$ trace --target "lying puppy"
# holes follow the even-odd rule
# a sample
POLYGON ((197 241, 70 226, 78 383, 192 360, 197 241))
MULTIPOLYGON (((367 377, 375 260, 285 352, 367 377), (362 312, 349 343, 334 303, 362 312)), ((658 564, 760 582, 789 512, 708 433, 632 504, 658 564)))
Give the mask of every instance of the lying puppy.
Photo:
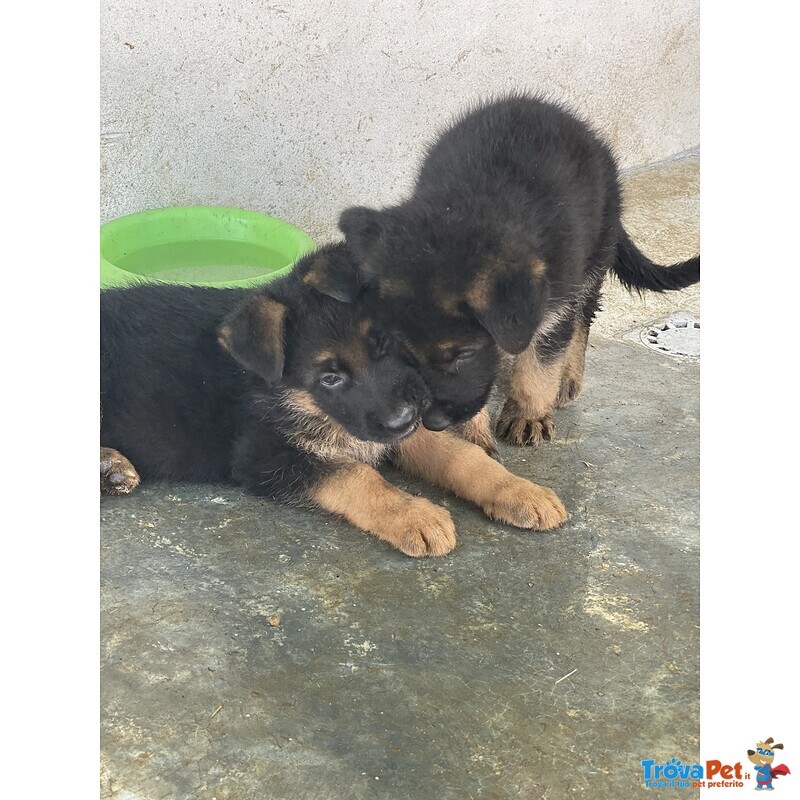
POLYGON ((598 309, 602 280, 611 269, 626 287, 659 291, 682 288, 699 281, 699 256, 669 268, 655 265, 638 250, 621 225, 620 185, 615 161, 607 145, 583 123, 561 107, 520 93, 476 108, 443 133, 429 150, 419 172, 413 195, 404 203, 379 211, 358 206, 342 213, 339 224, 361 265, 363 284, 377 287, 382 301, 381 315, 412 351, 434 399, 421 418, 426 428, 440 430, 473 417, 470 438, 491 451, 493 440, 484 406, 498 370, 498 348, 517 357, 513 367, 510 393, 499 418, 498 435, 517 445, 537 444, 553 435, 552 412, 581 393, 589 328, 598 309))
POLYGON ((448 511, 428 501, 403 493, 384 480, 374 467, 389 457, 401 468, 477 504, 491 517, 522 528, 553 529, 567 518, 564 508, 554 492, 512 475, 477 447, 449 433, 431 433, 417 424, 430 399, 425 385, 395 341, 368 313, 373 304, 367 294, 348 304, 334 298, 354 290, 341 284, 357 274, 349 251, 340 244, 304 258, 288 276, 254 290, 148 285, 101 293, 101 493, 120 494, 134 490, 141 476, 171 480, 238 481, 252 492, 293 504, 309 504, 337 514, 411 556, 444 555, 455 546, 455 530, 448 511), (325 283, 318 275, 340 276, 325 283))

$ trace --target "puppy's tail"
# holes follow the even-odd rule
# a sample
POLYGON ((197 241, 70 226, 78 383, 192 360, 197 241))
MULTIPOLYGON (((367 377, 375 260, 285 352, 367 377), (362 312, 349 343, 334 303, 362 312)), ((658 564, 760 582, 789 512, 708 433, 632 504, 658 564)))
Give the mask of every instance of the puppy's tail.
POLYGON ((640 291, 644 289, 658 292, 681 289, 699 282, 700 278, 700 255, 671 266, 664 266, 656 264, 646 257, 631 240, 626 231, 621 228, 621 235, 617 245, 617 257, 611 268, 624 286, 629 289, 640 291))

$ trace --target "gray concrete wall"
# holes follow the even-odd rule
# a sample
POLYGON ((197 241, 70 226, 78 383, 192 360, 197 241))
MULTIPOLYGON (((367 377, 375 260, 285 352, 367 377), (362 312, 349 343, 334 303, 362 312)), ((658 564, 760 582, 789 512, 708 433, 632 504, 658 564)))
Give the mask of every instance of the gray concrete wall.
POLYGON ((404 194, 425 142, 449 116, 477 97, 514 88, 543 90, 572 104, 609 137, 624 166, 648 164, 696 146, 699 141, 699 0, 586 0, 582 2, 503 0, 485 4, 459 0, 325 0, 226 0, 109 0, 102 7, 101 209, 103 220, 146 208, 180 204, 234 205, 276 214, 306 229, 318 242, 332 236, 339 210, 351 203, 385 204, 404 194))

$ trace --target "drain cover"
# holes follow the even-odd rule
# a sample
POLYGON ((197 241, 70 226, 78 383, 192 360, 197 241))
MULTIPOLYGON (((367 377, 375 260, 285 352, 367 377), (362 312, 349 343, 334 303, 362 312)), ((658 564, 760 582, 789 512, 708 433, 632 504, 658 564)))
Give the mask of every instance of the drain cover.
POLYGON ((640 341, 650 349, 672 356, 678 357, 700 359, 700 321, 690 316, 682 314, 676 314, 668 318, 652 323, 641 330, 639 334, 640 341))

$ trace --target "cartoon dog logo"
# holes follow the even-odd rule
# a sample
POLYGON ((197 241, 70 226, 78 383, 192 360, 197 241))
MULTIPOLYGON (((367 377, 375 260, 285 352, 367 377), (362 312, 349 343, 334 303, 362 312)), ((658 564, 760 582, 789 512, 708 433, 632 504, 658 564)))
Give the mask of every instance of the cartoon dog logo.
POLYGON ((757 743, 757 750, 747 750, 748 759, 754 764, 757 777, 757 783, 756 790, 773 790, 772 779, 790 774, 789 768, 783 764, 772 767, 775 755, 775 750, 783 750, 785 746, 781 743, 774 744, 774 740, 771 736, 765 741, 757 743))

